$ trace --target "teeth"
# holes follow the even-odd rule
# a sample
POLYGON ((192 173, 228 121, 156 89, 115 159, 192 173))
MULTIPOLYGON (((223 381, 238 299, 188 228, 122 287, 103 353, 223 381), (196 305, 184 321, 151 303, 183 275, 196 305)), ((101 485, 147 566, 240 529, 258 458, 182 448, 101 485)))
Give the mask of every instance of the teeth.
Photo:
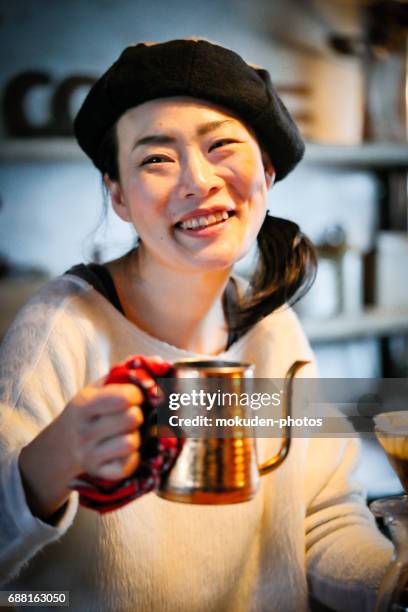
POLYGON ((218 212, 204 216, 197 217, 180 223, 180 227, 183 229, 195 229, 199 227, 206 227, 224 220, 228 220, 229 216, 227 211, 218 212))

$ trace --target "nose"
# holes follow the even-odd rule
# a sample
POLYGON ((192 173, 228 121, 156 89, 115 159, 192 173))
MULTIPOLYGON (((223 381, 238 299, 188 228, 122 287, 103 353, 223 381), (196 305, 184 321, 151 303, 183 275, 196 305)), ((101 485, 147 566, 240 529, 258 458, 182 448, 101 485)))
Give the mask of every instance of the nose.
POLYGON ((180 190, 180 194, 183 198, 204 197, 211 193, 219 190, 223 183, 221 178, 216 173, 216 169, 213 164, 209 161, 201 151, 193 151, 189 151, 182 163, 182 168, 179 186, 180 190))

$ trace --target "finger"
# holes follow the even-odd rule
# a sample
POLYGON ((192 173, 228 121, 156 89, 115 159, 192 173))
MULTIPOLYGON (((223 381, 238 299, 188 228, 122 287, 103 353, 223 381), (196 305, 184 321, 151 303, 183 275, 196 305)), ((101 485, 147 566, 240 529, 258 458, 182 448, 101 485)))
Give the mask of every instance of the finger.
POLYGON ((111 414, 123 411, 127 409, 132 405, 142 405, 144 398, 142 391, 134 385, 130 384, 111 384, 105 386, 96 392, 86 406, 86 416, 89 418, 111 414))
POLYGON ((124 458, 139 450, 141 443, 141 436, 139 431, 113 437, 103 441, 94 448, 94 456, 96 465, 100 465, 113 459, 124 458))
POLYGON ((120 480, 128 477, 137 469, 140 464, 140 453, 134 453, 126 459, 117 459, 106 463, 99 467, 98 472, 98 477, 110 480, 120 480))
POLYGON ((102 405, 106 399, 113 399, 112 405, 113 409, 119 410, 131 404, 141 404, 144 400, 143 392, 136 385, 123 383, 124 384, 112 384, 106 385, 101 388, 97 388, 90 385, 82 389, 71 402, 76 404, 80 408, 85 409, 91 412, 98 409, 94 404, 101 403, 100 409, 103 411, 102 405))
POLYGON ((101 393, 114 396, 119 395, 127 398, 130 404, 139 404, 143 402, 144 398, 143 392, 136 384, 130 383, 111 383, 106 385, 105 385, 101 391, 101 393))
POLYGON ((92 438, 97 445, 104 440, 122 434, 138 430, 143 423, 143 414, 142 409, 138 406, 131 406, 122 412, 111 415, 111 414, 98 417, 94 419, 86 425, 86 431, 84 433, 85 440, 89 436, 88 440, 92 438))

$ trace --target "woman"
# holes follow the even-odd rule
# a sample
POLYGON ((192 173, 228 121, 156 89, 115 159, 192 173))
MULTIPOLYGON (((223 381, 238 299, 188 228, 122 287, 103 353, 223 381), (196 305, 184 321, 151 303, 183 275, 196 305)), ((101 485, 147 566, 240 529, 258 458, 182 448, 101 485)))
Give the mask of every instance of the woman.
MULTIPOLYGON (((69 484, 79 473, 118 481, 134 473, 140 462, 143 393, 133 384, 101 384, 110 367, 130 354, 157 355, 169 362, 196 355, 255 363, 257 377, 282 378, 295 359, 309 360, 304 376, 315 376, 313 355, 294 314, 286 305, 306 287, 313 271, 313 248, 294 224, 266 216, 267 189, 277 180, 283 179, 303 156, 303 144, 293 122, 277 95, 266 71, 250 67, 235 53, 206 41, 183 40, 129 47, 92 88, 75 121, 75 132, 80 145, 103 174, 115 212, 134 227, 140 239, 137 249, 99 269, 79 269, 52 281, 17 317, 4 343, 2 357, 4 386, 2 391, 0 573, 8 589, 69 590, 73 610, 253 610, 306 611, 309 591, 336 610, 369 610, 391 553, 391 545, 378 533, 358 487, 348 479, 356 458, 356 444, 351 440, 296 439, 286 462, 263 481, 259 494, 247 503, 223 506, 198 506, 168 502, 151 493, 103 517, 79 506, 69 484), (257 242, 262 257, 250 288, 231 273, 232 266, 257 242), (90 275, 96 272, 107 290, 113 304, 92 286, 90 275)), ((277 440, 259 440, 261 455, 270 456, 277 440)))

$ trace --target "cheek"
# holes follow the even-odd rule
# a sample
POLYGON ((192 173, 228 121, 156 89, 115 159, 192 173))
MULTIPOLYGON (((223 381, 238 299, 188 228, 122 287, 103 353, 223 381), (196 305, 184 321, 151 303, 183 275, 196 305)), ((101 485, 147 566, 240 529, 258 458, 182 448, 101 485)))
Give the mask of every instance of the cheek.
POLYGON ((231 184, 239 195, 244 199, 248 199, 260 193, 266 193, 266 185, 263 164, 250 153, 249 153, 235 156, 229 163, 229 170, 231 174, 231 184))
POLYGON ((139 199, 146 198, 150 200, 159 199, 169 192, 172 182, 168 177, 150 175, 146 173, 147 174, 142 174, 133 178, 129 186, 130 190, 133 194, 138 194, 139 199))
POLYGON ((172 188, 172 182, 168 178, 147 176, 136 177, 129 182, 127 192, 127 196, 128 207, 131 211, 134 218, 148 218, 157 215, 164 216, 169 198, 172 188))

